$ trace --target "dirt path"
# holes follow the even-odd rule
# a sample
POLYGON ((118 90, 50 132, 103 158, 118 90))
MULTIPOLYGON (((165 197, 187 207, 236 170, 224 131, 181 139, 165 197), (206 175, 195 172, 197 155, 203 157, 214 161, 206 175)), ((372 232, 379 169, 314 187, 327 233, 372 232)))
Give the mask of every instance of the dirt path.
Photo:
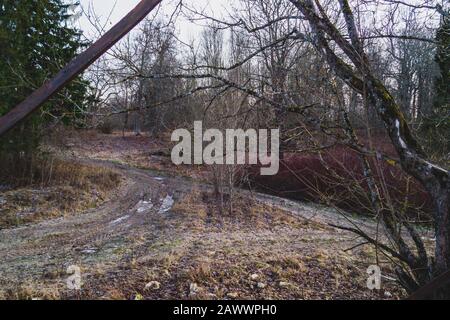
MULTIPOLYGON (((242 191, 241 196, 248 200, 250 209, 257 206, 264 214, 235 217, 222 217, 208 211, 207 201, 200 207, 196 206, 199 201, 187 202, 190 196, 207 194, 211 187, 188 178, 176 177, 149 170, 136 169, 116 162, 96 160, 82 160, 92 164, 114 168, 126 178, 109 202, 82 214, 0 231, 0 294, 7 298, 17 298, 168 299, 198 299, 306 299, 393 298, 401 296, 401 292, 394 284, 387 282, 382 291, 372 292, 366 288, 366 268, 374 262, 371 250, 343 251, 355 244, 354 235, 329 227, 328 223, 346 223, 345 219, 334 211, 318 206, 304 204, 270 196, 242 191), (66 284, 67 268, 72 265, 80 266, 82 273, 83 286, 81 291, 69 290, 66 284), (161 211, 161 206, 168 195, 174 199, 173 210, 161 211)), ((373 222, 357 220, 368 228, 374 228, 373 222)))
MULTIPOLYGON (((126 181, 116 193, 113 200, 106 203, 102 206, 78 215, 51 220, 36 224, 0 231, 0 255, 2 259, 0 266, 0 282, 2 286, 8 287, 11 281, 19 283, 39 277, 46 273, 59 272, 62 266, 77 264, 112 263, 117 260, 117 255, 113 253, 122 247, 133 247, 132 238, 137 237, 140 231, 144 231, 148 237, 159 237, 155 232, 163 221, 162 216, 157 219, 149 211, 137 212, 136 207, 141 200, 149 200, 158 201, 170 193, 175 197, 185 192, 193 185, 180 179, 175 183, 167 183, 151 173, 103 161, 104 166, 113 167, 126 177, 126 181)), ((98 161, 85 161, 92 164, 103 165, 98 161)))

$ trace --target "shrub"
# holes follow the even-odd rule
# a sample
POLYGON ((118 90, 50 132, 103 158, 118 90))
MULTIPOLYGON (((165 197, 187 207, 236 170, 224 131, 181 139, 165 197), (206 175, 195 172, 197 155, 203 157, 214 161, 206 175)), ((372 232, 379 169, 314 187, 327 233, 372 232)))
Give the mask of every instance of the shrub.
MULTIPOLYGON (((345 210, 361 214, 371 214, 372 211, 369 192, 360 157, 356 152, 340 145, 319 153, 314 153, 298 155, 294 154, 286 155, 280 166, 280 172, 275 176, 259 176, 259 168, 253 167, 249 176, 251 183, 258 189, 270 193, 294 199, 321 202, 334 205, 345 210)), ((393 209, 397 212, 406 214, 410 217, 424 219, 433 209, 433 205, 427 193, 417 181, 405 174, 401 168, 387 162, 371 158, 370 164, 377 183, 380 187, 383 205, 393 209)))

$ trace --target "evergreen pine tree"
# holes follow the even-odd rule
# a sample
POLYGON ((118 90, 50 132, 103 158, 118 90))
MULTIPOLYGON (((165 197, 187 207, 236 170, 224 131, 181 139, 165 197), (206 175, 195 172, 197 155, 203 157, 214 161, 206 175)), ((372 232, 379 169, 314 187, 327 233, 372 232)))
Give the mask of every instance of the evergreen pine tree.
MULTIPOLYGON (((82 41, 81 32, 70 25, 70 8, 75 4, 62 0, 0 0, 0 116, 5 114, 43 84, 69 62, 87 44, 82 41)), ((79 77, 56 96, 37 113, 33 115, 17 128, 1 139, 0 144, 0 159, 5 169, 5 161, 17 165, 21 162, 26 162, 38 146, 42 128, 56 117, 67 123, 80 115, 80 107, 84 105, 88 84, 79 77)))

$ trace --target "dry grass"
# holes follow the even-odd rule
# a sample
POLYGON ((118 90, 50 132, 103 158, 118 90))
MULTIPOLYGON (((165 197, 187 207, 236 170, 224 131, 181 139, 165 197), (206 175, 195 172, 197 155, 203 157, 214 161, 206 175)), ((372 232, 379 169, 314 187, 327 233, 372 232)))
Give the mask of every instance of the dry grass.
POLYGON ((170 158, 171 147, 175 144, 171 140, 171 131, 157 136, 149 136, 145 135, 137 136, 131 132, 126 132, 124 137, 121 131, 106 135, 94 130, 80 130, 69 134, 63 146, 68 147, 69 151, 76 157, 103 160, 107 160, 129 165, 136 168, 147 169, 164 172, 166 174, 189 177, 199 180, 208 180, 208 171, 206 167, 197 165, 193 166, 185 165, 178 166, 173 164, 170 158))
MULTIPOLYGON (((168 178, 161 184, 153 179, 154 175, 143 170, 129 170, 116 166, 127 179, 126 189, 130 192, 118 192, 115 200, 96 210, 89 210, 90 216, 78 215, 69 220, 78 221, 76 231, 67 229, 65 223, 51 222, 48 230, 39 233, 40 225, 4 231, 5 239, 14 240, 14 244, 0 247, 5 258, 0 279, 0 297, 12 299, 194 299, 385 299, 384 291, 392 293, 391 299, 402 297, 403 292, 390 283, 384 283, 381 292, 372 292, 366 288, 367 267, 375 262, 374 254, 364 246, 352 253, 343 251, 355 244, 354 237, 329 227, 319 219, 312 221, 303 216, 278 208, 277 203, 254 199, 246 192, 238 193, 232 214, 221 214, 214 195, 201 185, 195 190, 189 190, 195 183, 184 185, 184 180, 168 178), (154 212, 139 215, 130 211, 140 199, 141 190, 151 193, 152 200, 164 198, 168 194, 174 194, 175 204, 170 212, 159 214, 156 207, 154 212), (83 290, 76 292, 66 289, 66 265, 69 261, 81 266, 83 271, 83 290), (127 213, 131 218, 116 225, 110 223, 127 213), (85 253, 76 249, 97 248, 95 253, 85 253), (157 282, 161 286, 146 287, 150 282, 157 282), (51 257, 46 256, 49 247, 53 250, 51 257), (28 240, 31 230, 36 239, 28 240)), ((12 225, 24 223, 13 219, 28 219, 23 213, 31 211, 30 222, 83 211, 82 207, 97 206, 120 181, 120 176, 107 169, 62 162, 52 164, 52 177, 43 181, 36 181, 34 186, 45 186, 39 190, 29 187, 0 195, 0 202, 3 196, 2 209, 10 205, 12 225)), ((148 151, 159 149, 150 139, 143 137, 106 136, 99 133, 84 132, 90 137, 72 149, 75 156, 130 163, 126 158, 138 155, 148 159, 148 151)))
POLYGON ((0 228, 8 228, 30 223, 77 213, 97 206, 108 198, 108 192, 117 188, 121 181, 121 176, 113 170, 85 165, 75 162, 54 159, 43 163, 45 167, 40 167, 39 171, 47 174, 41 175, 41 179, 34 179, 34 184, 16 189, 0 192, 0 199, 2 204, 0 208, 0 228))
POLYGON ((77 162, 56 160, 48 167, 49 177, 46 185, 69 185, 80 190, 89 191, 94 186, 106 191, 114 189, 120 182, 120 175, 113 170, 102 167, 96 167, 79 163, 77 162))
POLYGON ((173 212, 184 216, 184 218, 188 219, 192 226, 200 230, 207 225, 207 228, 220 226, 221 229, 234 228, 238 226, 244 230, 251 229, 259 229, 283 227, 316 229, 317 230, 329 230, 329 227, 312 221, 299 219, 291 213, 262 203, 250 197, 242 195, 237 195, 233 202, 233 213, 221 213, 218 203, 213 193, 195 190, 188 194, 173 207, 173 212))
POLYGON ((51 286, 46 286, 42 288, 37 287, 36 284, 29 283, 29 284, 20 285, 15 291, 9 291, 4 299, 13 300, 57 300, 61 299, 60 290, 56 286, 50 287, 51 286))
POLYGON ((282 210, 241 195, 232 215, 221 215, 212 201, 212 194, 198 190, 194 190, 175 203, 171 213, 152 217, 150 221, 155 225, 139 224, 142 229, 133 229, 131 243, 121 251, 122 258, 115 263, 111 257, 90 267, 83 266, 83 291, 78 293, 63 288, 59 290, 56 283, 64 281, 66 275, 49 275, 33 284, 17 286, 14 290, 3 294, 9 299, 27 299, 34 298, 57 299, 104 299, 113 300, 136 299, 338 299, 385 299, 385 292, 390 291, 390 299, 402 297, 403 293, 397 286, 383 282, 383 291, 373 292, 366 288, 366 267, 374 262, 373 252, 360 251, 352 253, 343 251, 348 245, 347 240, 343 242, 336 230, 317 222, 311 222, 282 210), (157 281, 158 285, 146 286, 157 281))
POLYGON ((134 259, 119 269, 123 272, 102 273, 94 276, 86 291, 87 298, 96 298, 95 291, 105 292, 103 298, 148 299, 273 299, 385 299, 384 293, 389 291, 393 298, 401 297, 404 293, 394 284, 385 283, 383 291, 373 292, 365 288, 367 276, 366 271, 368 265, 372 264, 373 257, 370 252, 345 253, 338 237, 329 243, 321 236, 332 234, 337 231, 317 222, 305 221, 289 213, 241 196, 232 215, 221 215, 212 201, 213 197, 210 193, 194 190, 179 201, 173 208, 172 226, 173 232, 179 235, 174 239, 152 244, 148 249, 152 258, 134 259), (155 280, 162 285, 156 289, 145 289, 145 284, 155 280), (300 237, 312 236, 313 241, 304 242, 300 237), (108 282, 107 278, 115 278, 114 284, 108 282))

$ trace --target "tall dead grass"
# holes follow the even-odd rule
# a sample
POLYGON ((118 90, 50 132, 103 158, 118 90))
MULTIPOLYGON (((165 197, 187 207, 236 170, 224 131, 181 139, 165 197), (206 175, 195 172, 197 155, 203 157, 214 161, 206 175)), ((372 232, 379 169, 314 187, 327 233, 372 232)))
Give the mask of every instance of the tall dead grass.
POLYGON ((3 178, 0 184, 9 183, 0 192, 0 228, 9 228, 28 223, 32 223, 82 212, 99 205, 109 198, 111 191, 118 187, 122 179, 120 174, 110 169, 82 164, 74 161, 63 160, 55 158, 43 158, 34 161, 31 172, 2 171, 3 178))
POLYGON ((6 185, 12 188, 31 186, 45 188, 43 187, 62 186, 70 186, 85 191, 94 185, 103 190, 110 190, 117 186, 120 182, 120 175, 116 172, 107 168, 91 166, 70 160, 64 160, 49 156, 38 155, 40 156, 32 156, 17 163, 6 161, 1 162, 0 178, 1 184, 6 185))

